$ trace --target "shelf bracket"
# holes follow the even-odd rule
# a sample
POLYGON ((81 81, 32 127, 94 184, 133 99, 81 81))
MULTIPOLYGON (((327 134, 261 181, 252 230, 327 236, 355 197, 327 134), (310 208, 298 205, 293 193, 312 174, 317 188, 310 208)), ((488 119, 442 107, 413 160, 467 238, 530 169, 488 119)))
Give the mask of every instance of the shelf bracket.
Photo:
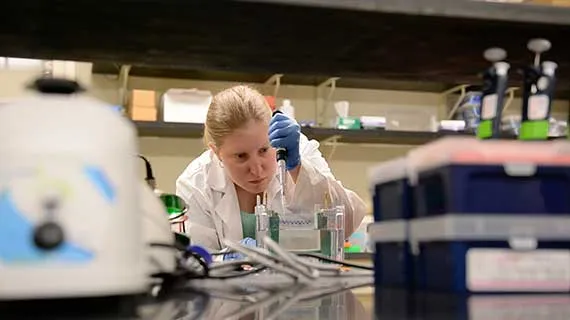
POLYGON ((341 78, 337 77, 331 77, 326 80, 318 85, 317 84, 316 90, 317 100, 316 98, 315 120, 319 126, 323 126, 322 120, 326 111, 326 107, 332 98, 333 95, 336 88, 336 83, 341 78), (327 88, 329 89, 326 98, 323 98, 323 93, 327 88))
POLYGON ((331 146, 331 150, 326 158, 327 161, 331 161, 334 154, 341 138, 343 136, 339 135, 334 135, 322 140, 321 141, 320 143, 326 146, 331 146))
POLYGON ((466 94, 466 90, 471 85, 465 84, 459 85, 447 90, 440 94, 440 100, 441 106, 443 110, 447 111, 447 100, 448 96, 455 93, 461 94, 454 104, 452 108, 446 116, 445 119, 452 119, 454 115, 457 111, 466 94))
MULTIPOLYGON (((122 106, 126 109, 128 108, 128 84, 129 76, 131 68, 131 65, 121 65, 119 72, 119 97, 121 106, 122 106)), ((126 110, 128 114, 130 114, 130 110, 126 110)))
POLYGON ((515 90, 516 91, 520 89, 517 87, 511 87, 506 90, 506 94, 508 94, 508 97, 504 104, 503 111, 504 112, 512 103, 514 99, 515 90))
POLYGON ((274 74, 268 79, 264 82, 264 85, 267 86, 274 86, 273 91, 273 97, 277 97, 280 87, 281 83, 281 79, 283 76, 283 74, 274 74))
POLYGON ((321 144, 334 144, 338 142, 342 136, 340 135, 333 135, 331 136, 326 138, 320 141, 321 144))

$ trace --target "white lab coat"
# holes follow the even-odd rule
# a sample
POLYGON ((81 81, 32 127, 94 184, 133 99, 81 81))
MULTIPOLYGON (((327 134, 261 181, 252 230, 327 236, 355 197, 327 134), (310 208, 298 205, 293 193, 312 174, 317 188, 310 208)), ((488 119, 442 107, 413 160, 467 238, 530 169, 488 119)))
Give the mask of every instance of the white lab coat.
MULTIPOLYGON (((176 194, 186 201, 188 208, 188 233, 193 244, 198 244, 212 250, 222 250, 224 238, 237 242, 243 238, 239 204, 234 184, 225 173, 225 171, 216 155, 208 150, 192 161, 178 178, 176 182, 176 194)), ((366 212, 366 205, 354 192, 344 188, 341 183, 334 178, 326 161, 318 149, 320 144, 314 140, 309 141, 306 136, 301 135, 300 143, 301 169, 296 184, 289 178, 285 192, 287 201, 287 211, 300 212, 313 212, 315 204, 322 204, 324 194, 328 190, 336 204, 341 204, 345 206, 345 233, 347 237, 358 227, 366 212)), ((269 183, 267 193, 269 206, 278 212, 283 212, 279 194, 281 189, 276 175, 269 183)))

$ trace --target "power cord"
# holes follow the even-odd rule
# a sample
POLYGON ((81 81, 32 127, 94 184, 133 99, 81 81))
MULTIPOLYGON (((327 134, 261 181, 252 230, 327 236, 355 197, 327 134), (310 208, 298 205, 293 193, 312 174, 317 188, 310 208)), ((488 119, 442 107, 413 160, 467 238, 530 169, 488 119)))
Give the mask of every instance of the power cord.
POLYGON ((152 190, 156 190, 156 181, 154 176, 153 173, 152 167, 149 160, 145 157, 144 156, 139 154, 138 157, 144 161, 145 165, 145 180, 152 190))
POLYGON ((257 273, 266 270, 266 266, 253 264, 247 261, 233 261, 211 266, 212 262, 206 254, 204 249, 196 246, 192 246, 184 247, 177 245, 158 243, 151 243, 150 246, 155 247, 160 247, 177 250, 180 254, 177 264, 177 268, 174 273, 157 273, 152 276, 163 280, 167 288, 169 283, 181 280, 200 279, 227 279, 243 277, 257 273), (233 269, 231 273, 215 274, 212 271, 226 270, 230 267, 233 269), (243 265, 254 265, 245 269, 243 265), (196 262, 202 268, 197 268, 196 262))
POLYGON ((314 258, 325 262, 337 264, 341 265, 345 267, 358 269, 374 271, 374 268, 372 267, 341 261, 329 258, 318 254, 308 253, 301 253, 297 256, 303 257, 314 258))
POLYGON ((153 278, 162 279, 159 292, 170 292, 175 291, 182 286, 188 285, 194 288, 202 287, 203 289, 212 290, 217 287, 226 288, 231 285, 248 287, 252 283, 256 283, 255 287, 268 289, 272 288, 276 289, 288 283, 285 279, 293 279, 293 283, 303 284, 311 287, 328 286, 346 282, 350 278, 359 279, 365 283, 371 283, 373 276, 372 267, 335 260, 318 254, 306 253, 296 254, 286 251, 267 236, 265 242, 270 250, 254 247, 249 247, 236 242, 225 240, 225 244, 229 249, 242 254, 245 258, 241 260, 227 261, 216 263, 212 262, 210 253, 201 247, 154 243, 149 244, 154 247, 163 247, 178 251, 177 269, 173 272, 153 274, 153 278), (316 259, 327 263, 317 263, 306 258, 316 259), (256 274, 263 273, 263 277, 257 278, 256 274))

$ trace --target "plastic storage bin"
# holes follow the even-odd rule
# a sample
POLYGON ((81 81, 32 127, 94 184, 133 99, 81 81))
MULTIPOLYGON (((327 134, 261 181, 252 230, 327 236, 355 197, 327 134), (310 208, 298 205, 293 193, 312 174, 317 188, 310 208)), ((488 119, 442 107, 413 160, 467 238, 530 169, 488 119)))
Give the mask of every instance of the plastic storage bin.
POLYGON ((489 214, 503 213, 526 214, 570 214, 570 170, 569 166, 538 166, 526 175, 509 174, 503 165, 450 165, 445 167, 419 173, 418 185, 414 188, 415 214, 418 217, 449 213, 457 214, 462 213, 489 214))
POLYGON ((407 237, 408 231, 408 222, 405 220, 393 220, 389 221, 379 222, 369 225, 368 229, 369 239, 375 246, 374 260, 375 276, 375 284, 378 288, 389 287, 393 287, 409 289, 413 288, 415 279, 414 274, 413 259, 407 237))
POLYGON ((537 293, 570 292, 570 217, 519 216, 505 215, 445 215, 441 216, 414 219, 410 221, 409 238, 413 253, 417 255, 414 265, 418 289, 459 293, 537 293))
POLYGON ((373 195, 373 208, 375 221, 399 219, 407 219, 412 217, 413 209, 412 189, 408 181, 407 172, 407 162, 406 158, 398 158, 383 163, 376 166, 369 171, 369 177, 371 192, 373 195))
POLYGON ((418 217, 449 213, 478 213, 493 214, 502 213, 531 214, 570 214, 570 208, 570 184, 570 157, 568 153, 570 142, 529 142, 492 140, 484 141, 468 138, 443 138, 442 140, 410 151, 408 158, 408 175, 414 191, 414 205, 415 213, 418 217))

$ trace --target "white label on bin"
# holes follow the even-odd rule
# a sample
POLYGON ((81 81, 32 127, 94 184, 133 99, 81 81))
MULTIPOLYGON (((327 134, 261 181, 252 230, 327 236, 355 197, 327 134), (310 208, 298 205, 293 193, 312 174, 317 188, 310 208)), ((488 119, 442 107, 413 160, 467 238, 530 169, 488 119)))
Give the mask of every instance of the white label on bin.
POLYGON ((527 251, 518 251, 507 249, 476 248, 468 250, 466 258, 466 283, 468 290, 473 292, 490 291, 505 291, 518 292, 522 291, 533 292, 566 291, 570 290, 570 250, 554 250, 546 249, 527 251))
POLYGON ((533 120, 541 120, 546 118, 547 116, 549 104, 549 99, 547 95, 534 95, 529 98, 528 115, 528 119, 533 120))
POLYGON ((570 319, 570 297, 566 296, 550 295, 529 295, 483 297, 476 295, 469 297, 468 302, 469 320, 501 320, 524 319, 534 320, 543 319, 553 320, 558 319, 565 320, 570 319))
POLYGON ((496 116, 497 104, 497 94, 492 94, 484 97, 482 103, 482 111, 481 118, 484 120, 492 119, 496 116))

